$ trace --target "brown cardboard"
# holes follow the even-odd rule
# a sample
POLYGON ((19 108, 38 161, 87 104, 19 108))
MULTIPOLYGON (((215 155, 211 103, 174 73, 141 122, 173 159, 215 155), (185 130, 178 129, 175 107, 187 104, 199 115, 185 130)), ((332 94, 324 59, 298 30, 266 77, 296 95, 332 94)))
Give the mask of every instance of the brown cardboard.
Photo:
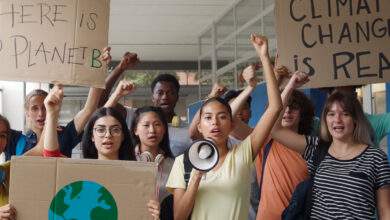
POLYGON ((29 157, 12 157, 11 162, 10 203, 16 207, 18 220, 39 220, 48 219, 48 211, 52 200, 57 192, 65 186, 73 182, 84 180, 92 181, 98 183, 106 188, 114 196, 118 210, 118 219, 122 220, 135 219, 133 220, 147 219, 151 218, 146 206, 147 202, 155 196, 157 166, 152 163, 147 163, 131 161, 104 161, 98 160, 76 159, 29 157))
POLYGON ((390 0, 364 0, 360 1, 350 0, 341 1, 283 0, 276 0, 275 10, 276 16, 277 42, 280 63, 292 70, 299 70, 310 73, 311 77, 308 87, 323 87, 364 84, 390 81, 390 12, 390 0), (330 37, 324 37, 322 45, 319 36, 320 27, 324 34, 329 34, 329 24, 332 28, 333 38, 331 43, 330 37), (366 23, 370 33, 369 40, 364 37, 361 27, 366 31, 366 23), (357 36, 358 30, 360 38, 358 43, 357 36), (342 63, 346 64, 343 69, 342 63))
POLYGON ((7 80, 47 82, 60 82, 64 84, 103 87, 106 74, 106 64, 98 61, 97 58, 102 48, 108 45, 108 25, 110 0, 26 0, 22 1, 0 0, 0 67, 0 80, 7 80))

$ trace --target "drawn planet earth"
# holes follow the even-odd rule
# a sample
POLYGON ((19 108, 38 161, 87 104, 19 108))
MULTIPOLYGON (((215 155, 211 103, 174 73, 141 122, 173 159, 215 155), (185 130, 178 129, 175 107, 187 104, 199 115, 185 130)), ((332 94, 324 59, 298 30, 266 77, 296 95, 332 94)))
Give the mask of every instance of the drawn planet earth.
POLYGON ((118 212, 116 203, 110 192, 103 186, 95 182, 89 181, 77 181, 65 186, 56 194, 51 203, 49 210, 49 220, 118 220, 118 212))

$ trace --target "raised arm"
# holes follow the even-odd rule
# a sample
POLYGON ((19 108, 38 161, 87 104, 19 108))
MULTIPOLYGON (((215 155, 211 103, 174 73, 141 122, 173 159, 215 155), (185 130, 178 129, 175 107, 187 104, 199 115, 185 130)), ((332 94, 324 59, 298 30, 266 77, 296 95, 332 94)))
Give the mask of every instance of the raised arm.
POLYGON ((46 130, 43 134, 44 143, 43 144, 45 150, 53 152, 59 150, 59 145, 57 133, 57 130, 59 115, 63 98, 63 90, 62 85, 55 85, 44 100, 44 104, 46 108, 46 119, 44 129, 46 130))
MULTIPOLYGON (((103 89, 97 88, 90 88, 88 96, 86 102, 83 109, 78 112, 74 118, 74 122, 76 130, 78 134, 81 134, 89 118, 97 108, 99 103, 99 100, 103 91, 103 89)), ((103 52, 100 58, 103 62, 109 63, 111 60, 110 49, 111 48, 107 47, 103 49, 103 52)))
POLYGON ((282 109, 282 103, 278 86, 273 69, 269 56, 268 49, 268 41, 265 37, 252 34, 251 37, 251 41, 259 57, 263 67, 263 70, 266 83, 268 100, 269 100, 269 105, 260 119, 256 125, 253 131, 250 135, 251 144, 252 148, 252 158, 255 158, 261 146, 263 146, 268 137, 269 134, 282 109))
MULTIPOLYGON (((305 135, 301 135, 287 128, 285 128, 281 125, 283 114, 280 114, 272 130, 271 134, 272 138, 291 149, 300 153, 303 153, 307 144, 306 143, 305 135)), ((308 76, 304 73, 300 72, 296 72, 291 77, 281 95, 282 99, 283 106, 283 110, 285 109, 289 99, 294 89, 298 88, 309 80, 308 76)))
POLYGON ((253 64, 248 66, 244 69, 242 73, 242 77, 245 81, 247 83, 247 87, 233 100, 230 104, 232 110, 232 114, 235 115, 239 112, 240 108, 245 104, 250 95, 256 87, 258 82, 258 80, 255 75, 255 70, 258 69, 255 64, 253 64))
POLYGON ((120 62, 109 75, 106 79, 105 82, 105 89, 99 101, 99 107, 103 106, 107 101, 113 87, 119 78, 126 70, 131 68, 135 66, 139 61, 137 54, 135 53, 126 52, 123 56, 120 62))
MULTIPOLYGON (((250 95, 254 90, 255 89, 258 82, 258 81, 255 75, 255 70, 258 69, 257 65, 253 64, 245 68, 242 74, 243 79, 244 79, 247 84, 247 86, 230 104, 232 111, 233 116, 234 116, 238 113, 240 109, 246 102, 250 95)), ((240 120, 235 119, 234 123, 235 125, 233 130, 231 133, 233 136, 238 138, 242 140, 246 138, 249 134, 250 135, 253 130, 252 128, 242 121, 240 120)))
POLYGON ((135 88, 134 84, 130 81, 125 80, 121 80, 118 85, 116 89, 112 94, 105 104, 104 107, 115 107, 115 106, 121 98, 131 93, 135 90, 135 88))
MULTIPOLYGON (((189 129, 189 135, 192 140, 194 140, 202 138, 202 136, 199 132, 197 126, 198 125, 200 120, 199 113, 200 113, 199 110, 198 110, 195 115, 190 124, 189 129)), ((206 98, 207 99, 215 97, 219 97, 224 94, 227 90, 226 86, 220 83, 215 83, 212 88, 212 89, 206 98)))

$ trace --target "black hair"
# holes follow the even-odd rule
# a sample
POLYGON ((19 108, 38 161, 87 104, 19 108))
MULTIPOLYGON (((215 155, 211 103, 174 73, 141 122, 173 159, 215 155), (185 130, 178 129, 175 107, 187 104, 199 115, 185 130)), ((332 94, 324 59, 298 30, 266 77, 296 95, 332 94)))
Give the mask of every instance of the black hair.
POLYGON ((200 109, 200 113, 199 115, 201 116, 203 112, 204 107, 208 105, 208 104, 213 102, 217 102, 223 105, 224 105, 228 112, 231 119, 232 120, 233 120, 232 111, 230 106, 228 102, 225 102, 227 101, 219 97, 212 97, 214 98, 207 99, 202 105, 200 109))
POLYGON ((154 89, 157 83, 160 82, 167 82, 171 83, 174 87, 178 95, 180 89, 180 85, 178 81, 175 76, 168 74, 161 74, 154 78, 154 79, 151 84, 151 90, 153 94, 154 90, 154 89))
POLYGON ((298 90, 293 90, 292 94, 289 100, 288 101, 287 106, 294 109, 299 109, 300 113, 300 116, 298 128, 298 134, 301 134, 306 135, 311 134, 314 115, 314 107, 312 103, 308 97, 302 92, 298 90))
POLYGON ((134 118, 131 125, 130 130, 131 139, 134 146, 139 145, 140 141, 139 137, 135 134, 135 128, 136 128, 143 113, 152 112, 156 113, 158 117, 162 123, 165 128, 165 132, 164 136, 162 140, 159 144, 159 149, 161 149, 164 153, 164 157, 168 158, 166 157, 172 158, 174 157, 170 149, 169 135, 168 130, 168 124, 166 119, 164 116, 162 109, 159 107, 148 106, 144 106, 144 107, 139 108, 135 111, 134 116, 134 118))
POLYGON ((118 156, 119 160, 136 160, 134 151, 134 147, 131 142, 130 137, 129 131, 125 120, 121 114, 113 108, 102 107, 102 108, 97 109, 91 117, 86 126, 84 132, 82 139, 81 146, 84 158, 93 159, 98 159, 98 153, 95 144, 92 140, 92 135, 94 126, 96 121, 100 118, 107 116, 111 116, 115 118, 120 124, 122 128, 122 132, 124 138, 119 149, 118 156))
MULTIPOLYGON (((225 101, 229 103, 232 99, 236 98, 243 90, 228 90, 226 93, 221 96, 225 101)), ((250 109, 251 104, 252 98, 253 97, 249 96, 246 101, 250 109)))

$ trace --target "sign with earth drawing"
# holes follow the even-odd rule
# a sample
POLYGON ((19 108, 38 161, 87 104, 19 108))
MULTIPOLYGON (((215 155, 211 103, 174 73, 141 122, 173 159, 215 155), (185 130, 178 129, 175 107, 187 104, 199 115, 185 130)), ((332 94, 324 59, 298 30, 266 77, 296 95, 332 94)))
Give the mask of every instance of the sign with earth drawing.
POLYGON ((23 156, 21 157, 12 157, 11 162, 9 197, 9 202, 16 208, 18 220, 150 220, 151 217, 147 207, 148 200, 155 198, 157 170, 157 165, 153 163, 130 161, 86 159, 51 158, 31 157, 23 156))

